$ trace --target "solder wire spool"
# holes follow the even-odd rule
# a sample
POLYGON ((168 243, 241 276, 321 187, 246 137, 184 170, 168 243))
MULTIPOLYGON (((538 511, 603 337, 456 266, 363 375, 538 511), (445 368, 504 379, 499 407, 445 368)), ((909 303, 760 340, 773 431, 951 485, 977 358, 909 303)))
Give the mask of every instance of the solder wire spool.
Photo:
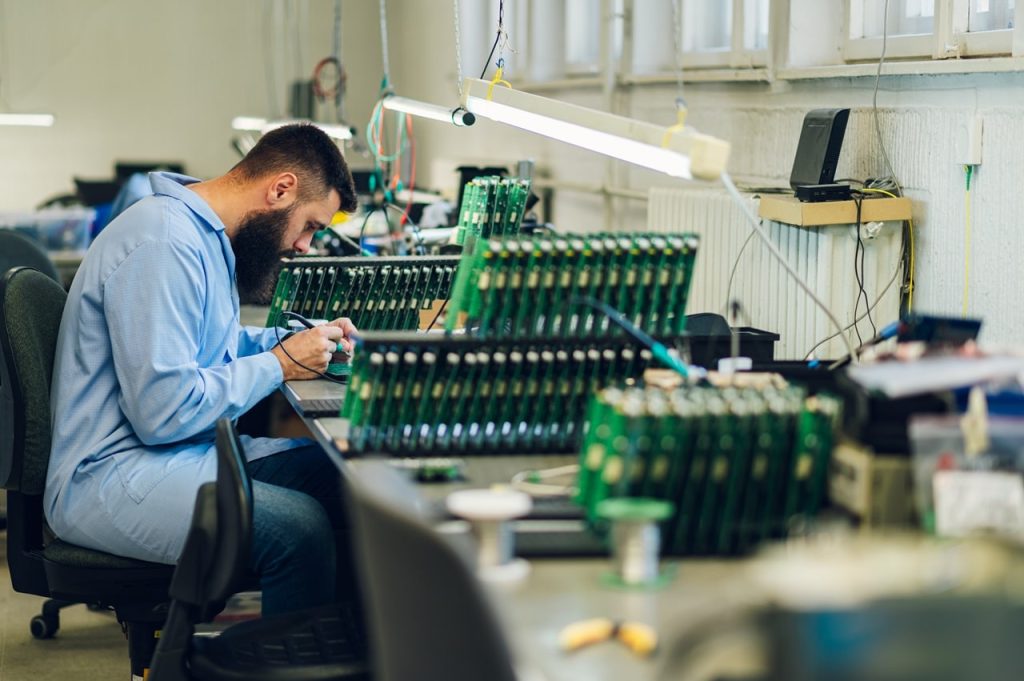
POLYGON ((597 507, 597 512, 600 517, 611 523, 612 554, 615 571, 604 578, 605 582, 611 585, 630 587, 660 587, 668 582, 670 574, 660 572, 658 563, 661 544, 658 524, 671 516, 674 506, 670 501, 639 497, 622 497, 602 500, 597 507))
POLYGON ((532 498, 523 492, 504 489, 470 489, 457 491, 448 495, 445 503, 450 513, 469 522, 478 545, 477 564, 478 575, 484 580, 502 582, 517 581, 525 577, 530 569, 525 560, 514 558, 514 542, 515 536, 512 521, 528 514, 532 507, 532 498))

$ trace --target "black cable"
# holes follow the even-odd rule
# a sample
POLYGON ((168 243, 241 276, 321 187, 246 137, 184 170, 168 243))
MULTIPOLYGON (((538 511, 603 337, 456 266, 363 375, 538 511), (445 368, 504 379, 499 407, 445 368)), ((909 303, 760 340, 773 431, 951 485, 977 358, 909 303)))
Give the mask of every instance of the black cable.
POLYGON ((480 76, 481 80, 485 78, 487 69, 493 56, 501 37, 501 31, 499 30, 497 34, 480 76))
POLYGON ((867 317, 872 329, 872 336, 877 335, 877 329, 870 312, 871 307, 869 298, 866 291, 866 280, 865 267, 866 247, 864 243, 861 229, 862 221, 862 208, 863 196, 859 199, 855 199, 857 208, 857 234, 859 253, 859 266, 857 261, 857 249, 855 249, 855 273, 857 273, 859 268, 858 280, 860 289, 859 290, 858 305, 855 306, 854 316, 855 320, 860 298, 861 296, 868 311, 867 317))
POLYGON ((412 226, 414 234, 418 241, 418 246, 425 254, 426 250, 425 242, 421 233, 421 229, 416 222, 411 219, 406 211, 402 207, 392 203, 387 203, 385 206, 401 213, 406 221, 412 226))
POLYGON ((387 209, 388 203, 385 202, 381 205, 380 209, 384 217, 386 223, 388 236, 392 239, 392 247, 396 254, 399 252, 395 244, 397 240, 394 236, 392 225, 387 209))
POLYGON ((443 313, 449 301, 448 299, 445 299, 442 304, 429 326, 425 330, 425 332, 428 332, 433 329, 433 328, 443 313))
POLYGON ((364 255, 364 234, 369 219, 379 208, 375 206, 366 214, 359 231, 359 243, 360 255, 364 255))
MULTIPOLYGON (((854 275, 858 287, 853 314, 854 319, 857 319, 857 315, 862 295, 865 292, 863 282, 860 276, 860 272, 858 264, 859 251, 862 244, 860 232, 862 215, 861 211, 863 198, 853 197, 856 207, 856 221, 857 239, 855 245, 854 264, 854 275)), ((859 331, 859 327, 855 324, 854 331, 858 341, 858 345, 863 344, 863 340, 859 331)))
MULTIPOLYGON (((338 378, 311 368, 303 364, 297 360, 291 355, 283 344, 280 332, 280 326, 275 325, 275 333, 277 344, 291 361, 303 369, 309 372, 317 375, 327 380, 338 383, 347 384, 348 380, 342 380, 338 378)), ((289 313, 283 313, 286 317, 289 313)))
POLYGON ((487 69, 498 45, 500 41, 503 31, 504 0, 499 0, 499 20, 498 27, 495 39, 481 73, 480 78, 481 80, 485 78, 487 69))

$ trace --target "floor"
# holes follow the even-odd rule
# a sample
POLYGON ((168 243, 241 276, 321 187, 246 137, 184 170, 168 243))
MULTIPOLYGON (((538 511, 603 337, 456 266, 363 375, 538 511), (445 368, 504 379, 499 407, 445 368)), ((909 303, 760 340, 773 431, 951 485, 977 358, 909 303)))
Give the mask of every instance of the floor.
POLYGON ((0 648, 0 681, 42 681, 72 679, 81 681, 129 679, 127 644, 112 613, 90 611, 83 605, 70 607, 61 613, 61 629, 54 639, 41 641, 33 638, 28 630, 31 617, 39 613, 43 598, 14 593, 11 587, 5 552, 6 537, 0 532, 0 648))

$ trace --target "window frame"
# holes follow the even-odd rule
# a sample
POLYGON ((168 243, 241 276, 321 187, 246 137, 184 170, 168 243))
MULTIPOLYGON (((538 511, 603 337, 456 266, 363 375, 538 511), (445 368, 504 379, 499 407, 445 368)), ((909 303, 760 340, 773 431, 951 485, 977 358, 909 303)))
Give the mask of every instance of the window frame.
MULTIPOLYGON (((1024 55, 1024 33, 1020 24, 1024 19, 1024 4, 1016 4, 1014 8, 1013 28, 969 32, 970 0, 932 0, 935 6, 934 13, 933 32, 926 34, 888 36, 886 59, 952 59, 968 57, 1011 57, 1024 55)), ((846 0, 844 4, 843 29, 843 57, 846 62, 877 61, 881 53, 882 39, 877 37, 867 38, 850 38, 855 4, 862 4, 868 0, 846 0)))
MULTIPOLYGON (((729 0, 732 4, 730 35, 730 45, 728 49, 683 51, 680 60, 684 69, 741 69, 764 68, 769 64, 769 54, 772 43, 772 29, 770 24, 766 47, 762 49, 748 49, 745 44, 746 30, 746 0, 729 0)), ((772 4, 781 0, 767 0, 772 4)), ((689 0, 679 0, 684 4, 689 0)))

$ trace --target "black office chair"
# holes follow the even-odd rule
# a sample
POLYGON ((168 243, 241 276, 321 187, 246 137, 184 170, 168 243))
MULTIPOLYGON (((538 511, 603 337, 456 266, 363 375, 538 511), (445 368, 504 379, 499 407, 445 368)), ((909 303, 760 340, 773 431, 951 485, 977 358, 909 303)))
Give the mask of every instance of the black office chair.
POLYGON ((249 559, 252 531, 252 494, 237 433, 229 419, 221 419, 217 426, 218 482, 205 484, 199 489, 190 530, 170 588, 172 601, 148 681, 360 681, 370 678, 366 661, 366 645, 359 614, 351 604, 339 604, 246 622, 232 626, 216 637, 193 637, 196 623, 210 620, 244 578, 249 559))
POLYGON ((54 264, 41 246, 34 241, 13 230, 7 229, 0 229, 0 277, 13 267, 22 266, 32 267, 59 283, 62 281, 54 264))
POLYGON ((434 530, 429 518, 412 500, 418 497, 410 482, 385 463, 361 465, 348 482, 361 580, 368 597, 367 611, 370 627, 371 658, 376 681, 450 681, 456 679, 486 679, 490 681, 515 681, 512 659, 499 625, 470 566, 471 554, 434 530))
POLYGON ((142 562, 80 547, 55 538, 45 525, 42 498, 51 446, 50 390, 59 325, 66 298, 65 290, 49 276, 29 267, 15 267, 0 279, 0 429, 0 485, 8 491, 7 557, 14 591, 48 597, 41 614, 32 620, 32 633, 38 638, 52 637, 59 627, 59 609, 78 602, 113 609, 128 638, 132 673, 142 677, 155 648, 157 633, 166 615, 167 593, 174 566, 142 562))

